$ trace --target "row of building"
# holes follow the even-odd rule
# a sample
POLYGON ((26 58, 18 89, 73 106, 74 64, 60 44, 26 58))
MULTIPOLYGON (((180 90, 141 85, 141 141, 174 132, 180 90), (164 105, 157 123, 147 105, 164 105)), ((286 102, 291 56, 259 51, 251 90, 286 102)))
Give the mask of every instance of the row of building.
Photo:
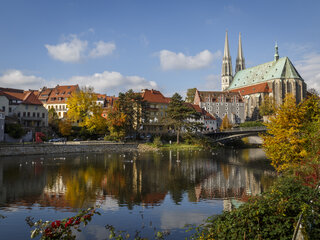
MULTIPOLYGON (((202 123, 205 131, 214 131, 220 127, 223 119, 226 115, 232 124, 238 124, 248 120, 256 120, 260 118, 259 113, 259 107, 266 97, 273 98, 277 105, 281 104, 287 94, 292 94, 296 99, 297 103, 301 102, 306 97, 307 91, 307 87, 305 82, 288 57, 279 58, 278 45, 275 46, 274 60, 251 68, 246 68, 242 47, 241 35, 239 33, 238 53, 236 61, 235 74, 233 74, 232 63, 228 40, 228 33, 226 33, 225 41, 224 54, 222 61, 221 83, 222 91, 202 91, 196 90, 193 103, 188 104, 202 116, 198 121, 202 123)), ((17 118, 22 125, 26 127, 48 127, 48 109, 54 108, 60 118, 65 118, 67 111, 67 101, 71 96, 74 91, 79 91, 79 85, 60 86, 58 85, 54 88, 48 88, 44 87, 39 90, 32 90, 26 91, 14 89, 0 88, 0 125, 4 120, 4 115, 7 122, 12 118, 17 118)), ((166 133, 170 130, 160 120, 166 116, 166 110, 170 102, 170 98, 166 97, 159 91, 151 89, 145 89, 140 92, 142 99, 148 103, 148 108, 149 122, 145 122, 141 130, 142 134, 157 134, 166 133)), ((97 102, 105 109, 112 107, 117 98, 108 96, 104 94, 97 94, 97 102)), ((103 111, 103 117, 107 118, 107 111, 103 111)), ((188 121, 195 121, 193 118, 188 121)), ((2 140, 0 132, 0 142, 2 140)))
MULTIPOLYGON (((0 141, 4 141, 4 123, 19 123, 26 129, 35 132, 45 132, 44 129, 48 127, 48 112, 52 107, 61 119, 65 118, 68 110, 67 105, 67 100, 71 97, 73 93, 80 90, 78 85, 60 86, 58 85, 54 88, 48 88, 44 87, 38 90, 30 90, 26 91, 17 89, 7 88, 0 88, 0 141)), ((148 111, 149 121, 144 123, 141 129, 141 135, 168 133, 170 131, 168 127, 164 126, 161 120, 167 115, 166 110, 170 102, 170 98, 166 97, 159 91, 151 89, 144 89, 138 94, 141 94, 142 100, 146 102, 148 107, 144 110, 148 111)), ((204 130, 208 131, 212 131, 217 129, 216 119, 204 109, 197 105, 193 104, 187 104, 192 108, 201 116, 199 120, 189 119, 191 121, 198 121, 204 125, 204 130)), ((105 94, 97 94, 97 102, 104 110, 101 117, 107 118, 107 110, 112 107, 118 97, 108 96, 105 94)))

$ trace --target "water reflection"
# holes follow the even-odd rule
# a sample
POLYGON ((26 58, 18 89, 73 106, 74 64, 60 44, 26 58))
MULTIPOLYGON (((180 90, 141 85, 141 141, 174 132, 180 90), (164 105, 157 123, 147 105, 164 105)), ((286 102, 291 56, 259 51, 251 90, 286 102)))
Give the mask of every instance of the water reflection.
POLYGON ((59 209, 76 209, 92 206, 99 202, 106 209, 115 209, 122 206, 132 209, 135 205, 154 206, 161 205, 168 194, 175 204, 180 204, 185 194, 189 202, 198 202, 205 199, 217 199, 233 197, 240 197, 245 194, 259 194, 271 184, 274 175, 273 171, 265 161, 265 157, 262 149, 245 149, 243 150, 225 150, 215 153, 200 151, 185 151, 181 152, 173 151, 152 153, 102 154, 89 154, 58 156, 37 156, 4 158, 0 160, 0 206, 4 208, 11 206, 31 206, 38 203, 41 207, 53 207, 59 209))

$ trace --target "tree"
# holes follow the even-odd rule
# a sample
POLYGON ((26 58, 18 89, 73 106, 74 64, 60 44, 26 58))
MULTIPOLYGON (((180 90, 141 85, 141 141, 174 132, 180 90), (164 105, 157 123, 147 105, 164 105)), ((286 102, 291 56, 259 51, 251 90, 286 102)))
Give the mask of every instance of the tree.
POLYGON ((127 117, 124 113, 119 110, 119 103, 117 100, 112 109, 109 110, 107 114, 107 125, 110 132, 110 136, 112 139, 119 140, 123 139, 125 135, 126 121, 127 117))
POLYGON ((92 107, 92 113, 86 118, 84 123, 87 129, 91 134, 96 133, 94 134, 99 134, 101 135, 106 133, 107 129, 107 123, 106 119, 102 117, 102 113, 103 109, 98 105, 96 105, 92 107))
POLYGON ((118 106, 118 110, 126 116, 125 133, 128 134, 136 134, 137 132, 140 128, 143 123, 143 122, 147 122, 148 118, 148 111, 146 111, 147 106, 147 102, 143 101, 142 96, 142 95, 138 93, 134 93, 132 89, 131 89, 124 93, 119 93, 118 106))
POLYGON ((191 88, 187 90, 187 95, 185 101, 189 103, 193 103, 194 102, 194 98, 197 88, 191 88))
POLYGON ((189 129, 193 127, 196 122, 190 122, 186 120, 189 118, 199 118, 198 114, 197 113, 194 109, 190 107, 183 101, 181 96, 177 93, 175 93, 172 97, 168 107, 166 111, 167 115, 168 116, 162 120, 165 124, 173 127, 177 135, 177 144, 181 143, 180 142, 180 133, 182 128, 189 129))
POLYGON ((227 114, 226 114, 223 119, 222 122, 221 127, 220 125, 220 130, 222 131, 228 129, 229 129, 233 126, 232 125, 229 120, 227 114))
POLYGON ((274 114, 275 112, 275 103, 274 99, 270 97, 267 95, 266 95, 259 108, 259 112, 261 116, 269 116, 274 114))
POLYGON ((96 107, 97 96, 94 94, 93 89, 92 87, 84 87, 79 91, 73 92, 71 96, 67 101, 68 113, 67 117, 74 122, 78 122, 80 126, 85 126, 85 122, 86 118, 90 116, 92 113, 93 108, 96 107))
POLYGON ((67 104, 68 109, 67 118, 74 122, 79 123, 79 126, 84 127, 92 134, 104 134, 106 131, 107 124, 105 119, 102 116, 102 108, 97 102, 97 97, 94 92, 92 87, 83 87, 80 91, 74 92, 70 98, 68 99, 67 104))
POLYGON ((53 129, 54 132, 58 132, 59 130, 59 124, 60 120, 58 115, 54 108, 50 108, 48 111, 48 122, 49 126, 53 129))
POLYGON ((265 124, 268 129, 267 134, 261 135, 264 141, 263 146, 265 150, 267 157, 271 159, 272 164, 276 169, 278 171, 282 171, 292 166, 297 166, 307 154, 305 147, 306 139, 302 133, 303 125, 306 120, 306 108, 297 106, 294 97, 291 95, 287 95, 283 103, 276 111, 274 117, 270 119, 270 122, 265 124))
POLYGON ((59 131, 62 136, 70 136, 71 134, 72 126, 70 120, 65 119, 60 121, 59 122, 58 127, 59 125, 59 131))

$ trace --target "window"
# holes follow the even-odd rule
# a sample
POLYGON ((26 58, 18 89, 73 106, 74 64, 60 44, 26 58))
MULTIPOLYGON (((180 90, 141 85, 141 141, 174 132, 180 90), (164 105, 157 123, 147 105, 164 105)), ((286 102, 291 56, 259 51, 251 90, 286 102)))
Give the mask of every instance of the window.
POLYGON ((18 112, 17 116, 20 117, 20 112, 18 112))
POLYGON ((40 117, 40 113, 38 111, 37 115, 38 119, 40 117))
POLYGON ((45 113, 42 113, 42 118, 45 118, 45 113))
POLYGON ((37 116, 36 115, 34 111, 33 113, 33 117, 37 116))
POLYGON ((27 116, 30 117, 30 112, 27 112, 27 116))
POLYGON ((23 112, 23 117, 27 116, 26 115, 26 112, 23 112))
POLYGON ((9 112, 11 113, 12 112, 12 108, 10 106, 9 108, 9 112))

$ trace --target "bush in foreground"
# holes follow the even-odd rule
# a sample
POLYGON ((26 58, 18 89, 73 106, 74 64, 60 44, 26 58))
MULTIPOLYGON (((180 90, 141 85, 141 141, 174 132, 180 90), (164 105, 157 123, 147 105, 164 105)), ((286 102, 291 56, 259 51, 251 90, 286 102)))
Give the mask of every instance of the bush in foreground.
POLYGON ((209 218, 206 223, 196 228, 197 232, 192 239, 284 239, 291 239, 300 214, 303 213, 302 223, 305 239, 320 239, 320 211, 319 190, 316 191, 312 188, 305 186, 302 182, 290 177, 281 177, 271 189, 260 197, 250 198, 249 202, 230 212, 224 212, 223 214, 209 218))

